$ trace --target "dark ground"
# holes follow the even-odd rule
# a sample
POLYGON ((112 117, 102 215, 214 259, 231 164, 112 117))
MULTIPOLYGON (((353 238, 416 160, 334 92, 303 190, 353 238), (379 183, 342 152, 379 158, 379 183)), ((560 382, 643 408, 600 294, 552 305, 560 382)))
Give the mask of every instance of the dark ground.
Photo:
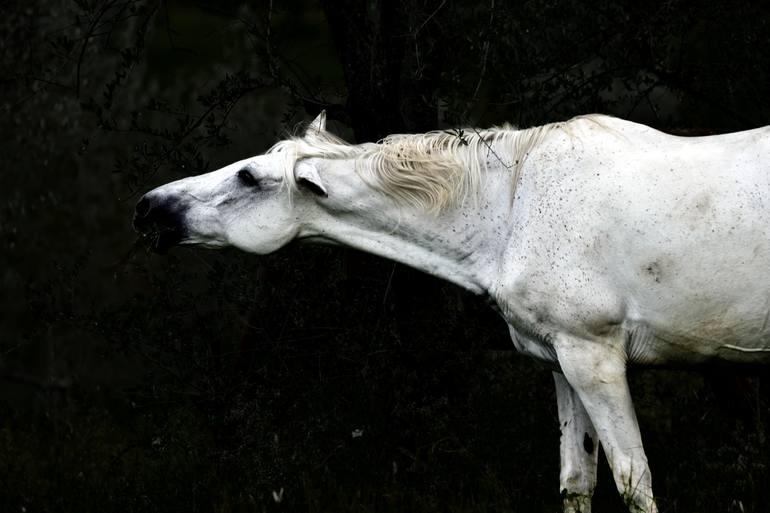
MULTIPOLYGON (((291 247, 269 258, 181 249, 159 258, 137 243, 129 223, 137 194, 170 179, 206 171, 261 151, 325 107, 333 130, 355 142, 374 140, 388 133, 508 122, 528 126, 591 112, 608 113, 681 134, 708 134, 762 126, 770 120, 770 10, 765 3, 743 2, 697 7, 687 2, 559 1, 530 2, 368 1, 187 2, 143 0, 9 1, 2 6, 0 94, 0 511, 219 511, 347 511, 552 512, 558 510, 558 431, 550 372, 511 352, 505 326, 483 303, 458 289, 398 265, 341 248, 291 247)), ((632 387, 662 512, 770 512, 769 372, 732 369, 701 371, 647 370, 632 374, 632 387)), ((621 508, 607 469, 602 467, 595 510, 616 512, 621 508)))

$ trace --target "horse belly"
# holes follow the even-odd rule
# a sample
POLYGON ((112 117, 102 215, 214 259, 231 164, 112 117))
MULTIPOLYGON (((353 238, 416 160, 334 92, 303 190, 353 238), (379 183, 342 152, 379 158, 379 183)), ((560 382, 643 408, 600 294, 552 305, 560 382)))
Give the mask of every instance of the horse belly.
POLYGON ((628 334, 627 351, 629 363, 639 365, 692 365, 723 362, 727 363, 770 364, 770 340, 767 335, 756 337, 747 330, 746 336, 740 336, 739 332, 744 326, 722 326, 715 331, 710 323, 703 323, 701 328, 689 332, 681 330, 681 326, 652 326, 644 322, 626 322, 628 334))

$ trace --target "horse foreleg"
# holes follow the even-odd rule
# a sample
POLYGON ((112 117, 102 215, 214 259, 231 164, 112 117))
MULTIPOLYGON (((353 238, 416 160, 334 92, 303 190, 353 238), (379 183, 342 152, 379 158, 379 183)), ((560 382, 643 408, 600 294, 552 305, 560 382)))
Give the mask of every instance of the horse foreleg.
POLYGON ((564 503, 564 513, 591 513, 591 500, 596 482, 598 441, 595 429, 578 395, 562 374, 554 371, 559 421, 561 433, 560 448, 560 488, 564 503))
POLYGON ((553 340, 559 363, 566 379, 577 393, 599 435, 599 439, 605 450, 618 490, 633 513, 657 513, 657 508, 653 498, 650 472, 642 444, 641 437, 626 378, 626 361, 620 341, 603 341, 587 340, 559 333, 553 340))

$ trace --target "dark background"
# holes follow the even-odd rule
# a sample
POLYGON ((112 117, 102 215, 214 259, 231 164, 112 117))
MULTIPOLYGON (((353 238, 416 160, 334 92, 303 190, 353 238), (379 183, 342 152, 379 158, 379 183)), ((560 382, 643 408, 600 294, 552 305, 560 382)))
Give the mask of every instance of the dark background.
MULTIPOLYGON (((354 142, 373 141, 389 133, 510 123, 526 127, 591 112, 609 113, 678 134, 703 135, 762 126, 770 119, 770 9, 766 2, 707 3, 607 1, 454 2, 450 0, 213 2, 137 0, 4 1, 0 18, 0 493, 1 512, 167 511, 349 511, 548 512, 558 511, 558 425, 550 372, 512 351, 504 323, 480 301, 458 289, 394 263, 344 249, 293 245, 270 257, 179 248, 160 258, 138 243, 130 225, 134 202, 143 191, 173 179, 203 172, 261 152, 325 108, 333 131, 354 142)), ((662 512, 770 512, 770 397, 766 370, 636 370, 630 379, 662 512)), ((621 506, 605 464, 601 469, 595 511, 619 511, 621 506)))

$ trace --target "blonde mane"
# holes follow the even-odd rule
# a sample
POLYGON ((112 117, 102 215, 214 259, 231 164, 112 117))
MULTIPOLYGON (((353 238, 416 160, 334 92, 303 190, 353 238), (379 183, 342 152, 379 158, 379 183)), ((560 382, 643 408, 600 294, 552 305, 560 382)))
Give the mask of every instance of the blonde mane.
POLYGON ((486 170, 496 163, 511 171, 511 185, 514 194, 524 162, 532 150, 554 129, 565 123, 554 123, 518 131, 509 125, 481 130, 473 128, 448 131, 434 131, 422 134, 399 134, 389 135, 377 143, 352 145, 328 132, 311 129, 302 137, 296 137, 276 143, 268 152, 285 154, 285 181, 293 191, 297 188, 293 170, 297 160, 313 157, 329 159, 354 159, 356 172, 374 188, 402 203, 433 213, 438 213, 452 205, 461 204, 477 195, 486 170))

